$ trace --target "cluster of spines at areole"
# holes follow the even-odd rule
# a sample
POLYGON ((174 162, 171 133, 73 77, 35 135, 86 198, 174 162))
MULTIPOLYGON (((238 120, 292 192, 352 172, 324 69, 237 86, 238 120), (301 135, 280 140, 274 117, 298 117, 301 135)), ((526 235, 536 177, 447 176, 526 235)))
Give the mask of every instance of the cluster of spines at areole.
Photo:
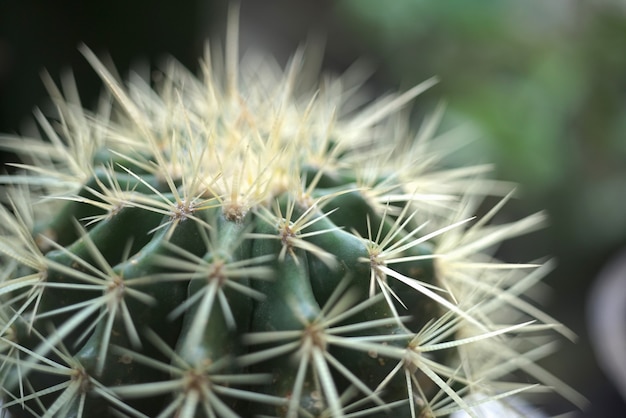
POLYGON ((486 179, 487 165, 443 169, 441 161, 458 147, 458 131, 437 135, 441 109, 437 109, 414 135, 408 130, 402 109, 436 81, 431 79, 399 95, 391 95, 368 104, 362 96, 365 73, 356 66, 340 77, 308 85, 307 55, 298 51, 282 72, 274 63, 251 52, 239 62, 237 24, 230 23, 225 53, 207 52, 198 78, 172 60, 152 79, 131 72, 126 83, 84 46, 81 51, 108 88, 96 111, 84 110, 71 77, 64 77, 61 90, 45 74, 44 78, 57 112, 51 116, 35 111, 40 137, 2 137, 2 148, 18 153, 24 163, 14 165, 15 173, 2 176, 4 203, 0 211, 0 398, 15 417, 216 417, 259 416, 314 417, 386 416, 435 417, 462 411, 475 418, 484 402, 500 402, 516 414, 512 397, 556 391, 580 407, 586 400, 535 362, 555 350, 559 334, 572 339, 572 332, 535 306, 530 294, 551 268, 552 262, 505 263, 492 256, 499 243, 542 227, 546 217, 540 213, 504 225, 490 223, 513 194, 506 184, 486 179), (475 219, 485 195, 502 196, 492 209, 475 219))

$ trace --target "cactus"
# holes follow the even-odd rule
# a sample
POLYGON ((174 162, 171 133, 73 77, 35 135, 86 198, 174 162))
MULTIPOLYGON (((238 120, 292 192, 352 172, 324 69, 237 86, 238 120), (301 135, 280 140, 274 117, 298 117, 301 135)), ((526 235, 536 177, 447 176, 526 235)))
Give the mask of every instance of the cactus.
POLYGON ((410 135, 399 110, 436 81, 431 79, 404 93, 366 104, 358 93, 362 74, 359 70, 309 87, 305 53, 296 53, 282 75, 273 64, 252 55, 239 63, 235 25, 230 26, 225 56, 208 51, 199 78, 172 61, 150 82, 134 73, 123 83, 85 47, 80 49, 108 88, 96 112, 84 110, 69 77, 59 90, 48 76, 43 77, 58 111, 49 117, 37 111, 38 130, 46 139, 3 137, 2 147, 22 155, 17 173, 1 176, 6 196, 0 221, 0 379, 4 406, 13 417, 250 417, 445 416, 460 411, 477 418, 483 401, 507 403, 506 399, 554 389, 577 405, 585 403, 581 396, 534 362, 552 350, 557 333, 573 339, 570 331, 532 304, 527 292, 549 272, 552 262, 511 264, 495 259, 492 249, 501 242, 544 226, 542 212, 508 224, 492 225, 491 221, 513 194, 503 191, 507 184, 487 179, 485 165, 446 169, 441 162, 455 145, 454 135, 436 137, 440 109, 431 114, 418 134, 410 135), (480 219, 474 216, 487 194, 502 197, 480 219))

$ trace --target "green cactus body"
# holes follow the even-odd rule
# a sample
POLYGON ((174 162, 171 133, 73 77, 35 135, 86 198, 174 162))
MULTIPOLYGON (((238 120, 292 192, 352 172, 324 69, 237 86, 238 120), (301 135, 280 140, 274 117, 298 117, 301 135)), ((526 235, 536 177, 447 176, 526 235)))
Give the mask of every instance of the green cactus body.
POLYGON ((52 141, 27 139, 32 146, 23 152, 17 139, 6 137, 1 146, 23 154, 22 172, 0 177, 7 197, 0 211, 0 398, 12 417, 166 417, 189 418, 271 416, 285 417, 400 416, 422 417, 445 416, 461 410, 476 418, 472 394, 500 403, 541 386, 513 382, 517 373, 557 390, 578 406, 585 400, 532 361, 546 336, 557 331, 570 338, 571 332, 528 302, 523 294, 548 271, 539 264, 505 264, 486 252, 505 239, 538 229, 545 221, 540 213, 507 225, 487 225, 509 196, 481 219, 473 219, 477 205, 495 183, 481 177, 483 166, 455 170, 436 167, 443 156, 430 137, 407 138, 393 115, 433 81, 343 115, 342 108, 351 108, 350 96, 339 89, 345 78, 309 91, 297 82, 303 58, 297 54, 282 77, 261 60, 237 64, 236 39, 231 32, 223 68, 212 68, 208 57, 200 79, 173 63, 154 86, 135 81, 123 86, 85 47, 82 51, 114 96, 115 118, 99 118, 53 91, 61 123, 57 134, 41 115, 37 118, 52 141))

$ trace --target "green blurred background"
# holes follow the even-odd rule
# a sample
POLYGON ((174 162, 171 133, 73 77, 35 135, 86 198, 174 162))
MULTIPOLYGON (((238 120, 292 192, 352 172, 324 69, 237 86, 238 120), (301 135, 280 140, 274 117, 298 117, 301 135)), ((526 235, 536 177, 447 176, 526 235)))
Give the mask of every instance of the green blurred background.
MULTIPOLYGON (((389 0, 321 0, 241 0, 242 45, 263 46, 284 62, 293 50, 313 32, 326 37, 324 68, 339 73, 360 57, 366 57, 377 69, 370 86, 373 93, 403 89, 437 74, 442 82, 418 101, 417 111, 432 109, 442 98, 446 100, 450 122, 464 120, 483 133, 454 162, 495 161, 497 177, 520 183, 522 199, 510 206, 504 218, 514 218, 546 208, 551 216, 551 228, 502 247, 502 257, 523 261, 551 253, 558 259, 558 268, 547 278, 551 289, 545 308, 581 336, 576 345, 565 341, 558 353, 542 363, 588 397, 592 403, 590 409, 572 416, 609 418, 626 416, 624 403, 598 367, 588 338, 585 308, 589 288, 604 263, 626 243, 626 5, 624 1, 529 0, 389 0)), ((0 0, 0 132, 24 132, 34 106, 44 105, 46 94, 38 76, 44 67, 55 79, 72 67, 87 107, 94 105, 101 84, 76 49, 82 41, 99 54, 108 53, 122 74, 139 59, 153 63, 169 53, 194 70, 207 37, 224 34, 227 0, 109 0, 105 2, 69 0, 0 0)), ((549 409, 556 414, 572 407, 556 400, 549 409)), ((3 154, 2 162, 14 160, 14 156, 3 154)))

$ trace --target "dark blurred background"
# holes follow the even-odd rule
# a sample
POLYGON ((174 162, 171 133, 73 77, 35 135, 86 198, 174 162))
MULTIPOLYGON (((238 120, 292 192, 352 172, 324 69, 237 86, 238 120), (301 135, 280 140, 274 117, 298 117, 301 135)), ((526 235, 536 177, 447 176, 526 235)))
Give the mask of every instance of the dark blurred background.
MULTIPOLYGON (((626 416, 623 401, 597 365, 588 335, 585 308, 590 287, 605 262, 626 244, 626 11, 623 1, 546 0, 449 0, 445 1, 403 0, 387 1, 367 0, 241 0, 241 44, 265 47, 283 63, 295 48, 313 33, 326 36, 324 68, 339 73, 360 57, 366 57, 377 70, 371 81, 372 91, 392 91, 408 87, 437 74, 443 81, 418 101, 418 109, 427 109, 445 98, 450 119, 468 121, 483 133, 459 158, 470 162, 480 159, 496 162, 496 176, 521 183, 522 198, 508 209, 511 219, 546 208, 552 220, 549 229, 504 246, 504 255, 522 261, 550 253, 558 259, 558 268, 546 279, 552 289, 545 308, 581 336, 576 345, 565 341, 559 352, 541 363, 590 399, 592 407, 572 416, 609 418, 626 416)), ((104 2, 71 0, 0 0, 0 132, 22 133, 34 107, 45 103, 46 94, 39 75, 44 68, 57 80, 71 67, 77 79, 85 107, 93 106, 102 85, 76 48, 82 42, 99 54, 108 53, 122 75, 137 59, 154 63, 168 53, 195 70, 207 36, 222 36, 229 2, 225 0, 109 0, 104 2)), ((555 401, 554 411, 564 411, 572 407, 555 401)), ((2 162, 14 160, 14 156, 2 154, 2 162)))

